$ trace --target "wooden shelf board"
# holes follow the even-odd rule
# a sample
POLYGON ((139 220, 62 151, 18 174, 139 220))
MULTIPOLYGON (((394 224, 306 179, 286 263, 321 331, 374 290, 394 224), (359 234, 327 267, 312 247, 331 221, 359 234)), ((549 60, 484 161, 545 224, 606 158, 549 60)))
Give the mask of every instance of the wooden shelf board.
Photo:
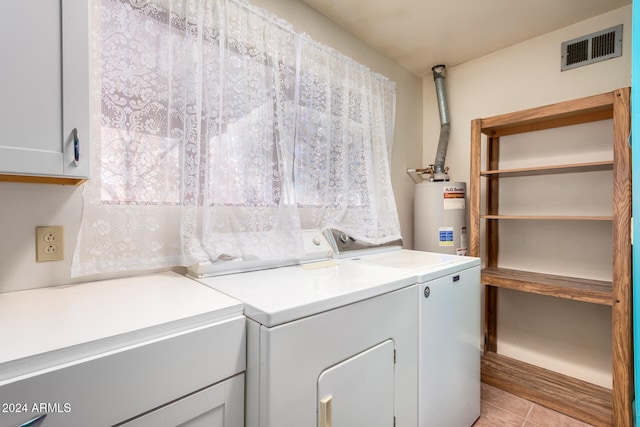
POLYGON ((482 357, 481 373, 482 381, 488 384, 524 398, 554 410, 596 426, 611 426, 613 413, 612 406, 612 394, 611 390, 577 379, 495 353, 489 352, 482 357))
POLYGON ((593 162, 577 164, 570 164, 546 166, 508 169, 484 171, 479 174, 489 178, 496 177, 502 178, 507 177, 534 176, 539 175, 561 174, 566 173, 577 173, 613 170, 613 160, 607 161, 593 162))
POLYGON ((0 174, 0 182, 8 182, 29 183, 44 184, 67 185, 78 186, 82 184, 88 180, 85 178, 76 178, 54 177, 41 176, 21 175, 4 175, 0 174))
POLYGON ((579 216, 557 215, 481 215, 480 218, 492 220, 567 220, 574 221, 578 220, 583 221, 612 221, 614 216, 579 216))
POLYGON ((612 305, 612 283, 605 281, 547 274, 495 267, 488 267, 481 270, 481 283, 487 285, 543 295, 604 305, 612 305))
POLYGON ((487 135, 494 137, 571 125, 613 118, 613 109, 614 95, 612 91, 602 94, 525 110, 482 119, 481 132, 487 135))

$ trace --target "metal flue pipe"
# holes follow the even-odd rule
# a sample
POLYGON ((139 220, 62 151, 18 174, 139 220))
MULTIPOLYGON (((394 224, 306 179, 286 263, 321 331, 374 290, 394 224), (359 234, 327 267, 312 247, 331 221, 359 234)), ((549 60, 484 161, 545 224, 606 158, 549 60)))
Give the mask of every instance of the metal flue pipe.
POLYGON ((450 132, 450 125, 448 107, 444 83, 445 77, 444 73, 445 65, 435 65, 432 70, 435 83, 441 127, 439 140, 434 164, 432 181, 449 181, 449 177, 445 168, 445 160, 447 151, 450 132))

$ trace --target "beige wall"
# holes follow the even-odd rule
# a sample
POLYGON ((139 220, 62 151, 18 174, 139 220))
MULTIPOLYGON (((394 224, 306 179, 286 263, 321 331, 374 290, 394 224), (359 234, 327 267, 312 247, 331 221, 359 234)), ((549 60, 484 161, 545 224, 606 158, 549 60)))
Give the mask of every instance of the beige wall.
MULTIPOLYGON (((447 87, 452 125, 451 140, 447 161, 452 179, 469 182, 469 167, 470 123, 472 119, 510 112, 605 92, 631 85, 631 5, 451 68, 447 69, 447 87), (560 48, 561 42, 620 24, 624 24, 623 57, 564 72, 560 72, 560 48)), ((610 309, 606 307, 525 294, 513 291, 501 291, 499 299, 499 352, 545 367, 567 373, 610 388, 610 309)), ((552 231, 553 239, 547 238, 529 225, 501 226, 501 262, 506 266, 600 278, 610 273, 610 227, 603 229, 591 223, 574 228, 558 224, 552 231), (542 253, 542 258, 527 257, 525 251, 519 258, 502 246, 512 249, 527 248, 542 253), (586 259, 588 266, 579 268, 580 262, 586 259), (598 236, 604 244, 598 245, 598 236)), ((610 135, 610 122, 601 122, 597 128, 582 130, 580 142, 569 149, 562 148, 565 139, 562 130, 543 138, 555 138, 555 142, 536 145, 535 139, 524 142, 522 150, 529 150, 525 157, 535 157, 536 161, 552 163, 574 155, 572 150, 581 150, 592 135, 610 135)), ((439 131, 438 113, 432 78, 426 78, 423 86, 424 100, 424 163, 432 163, 439 131)), ((584 188, 580 180, 567 185, 567 181, 576 178, 566 177, 535 181, 523 181, 520 190, 524 200, 533 196, 533 189, 542 186, 543 193, 551 193, 562 184, 571 188, 584 188)), ((601 182, 598 177, 589 177, 593 182, 577 193, 577 199, 591 200, 590 190, 601 182)), ((501 193, 500 207, 509 202, 501 193)))
MULTIPOLYGON (((81 219, 82 203, 82 188, 30 184, 0 183, 0 292, 71 283, 70 264, 81 219), (35 227, 40 225, 61 225, 65 227, 66 252, 64 262, 35 263, 35 227)), ((413 223, 412 208, 413 184, 404 169, 420 166, 414 161, 421 158, 422 152, 422 79, 405 70, 300 1, 296 0, 254 0, 253 4, 264 8, 293 24, 296 30, 308 33, 315 39, 344 53, 397 83, 397 110, 396 129, 392 165, 392 179, 400 217, 402 232, 407 246, 412 247, 413 223)))

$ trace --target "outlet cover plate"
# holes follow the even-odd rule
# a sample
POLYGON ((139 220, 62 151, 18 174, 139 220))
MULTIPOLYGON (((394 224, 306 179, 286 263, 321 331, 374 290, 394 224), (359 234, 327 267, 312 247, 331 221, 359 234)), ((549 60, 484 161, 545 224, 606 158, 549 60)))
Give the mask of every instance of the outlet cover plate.
POLYGON ((64 230, 63 226, 40 226, 36 228, 36 262, 57 261, 64 260, 64 230))

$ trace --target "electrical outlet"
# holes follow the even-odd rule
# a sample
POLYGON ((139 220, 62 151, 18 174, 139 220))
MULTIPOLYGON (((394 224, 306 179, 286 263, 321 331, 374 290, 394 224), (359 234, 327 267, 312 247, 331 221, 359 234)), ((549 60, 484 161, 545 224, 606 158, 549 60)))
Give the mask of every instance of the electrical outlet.
POLYGON ((64 231, 63 226, 46 226, 44 227, 36 227, 36 262, 55 261, 64 260, 64 231))

